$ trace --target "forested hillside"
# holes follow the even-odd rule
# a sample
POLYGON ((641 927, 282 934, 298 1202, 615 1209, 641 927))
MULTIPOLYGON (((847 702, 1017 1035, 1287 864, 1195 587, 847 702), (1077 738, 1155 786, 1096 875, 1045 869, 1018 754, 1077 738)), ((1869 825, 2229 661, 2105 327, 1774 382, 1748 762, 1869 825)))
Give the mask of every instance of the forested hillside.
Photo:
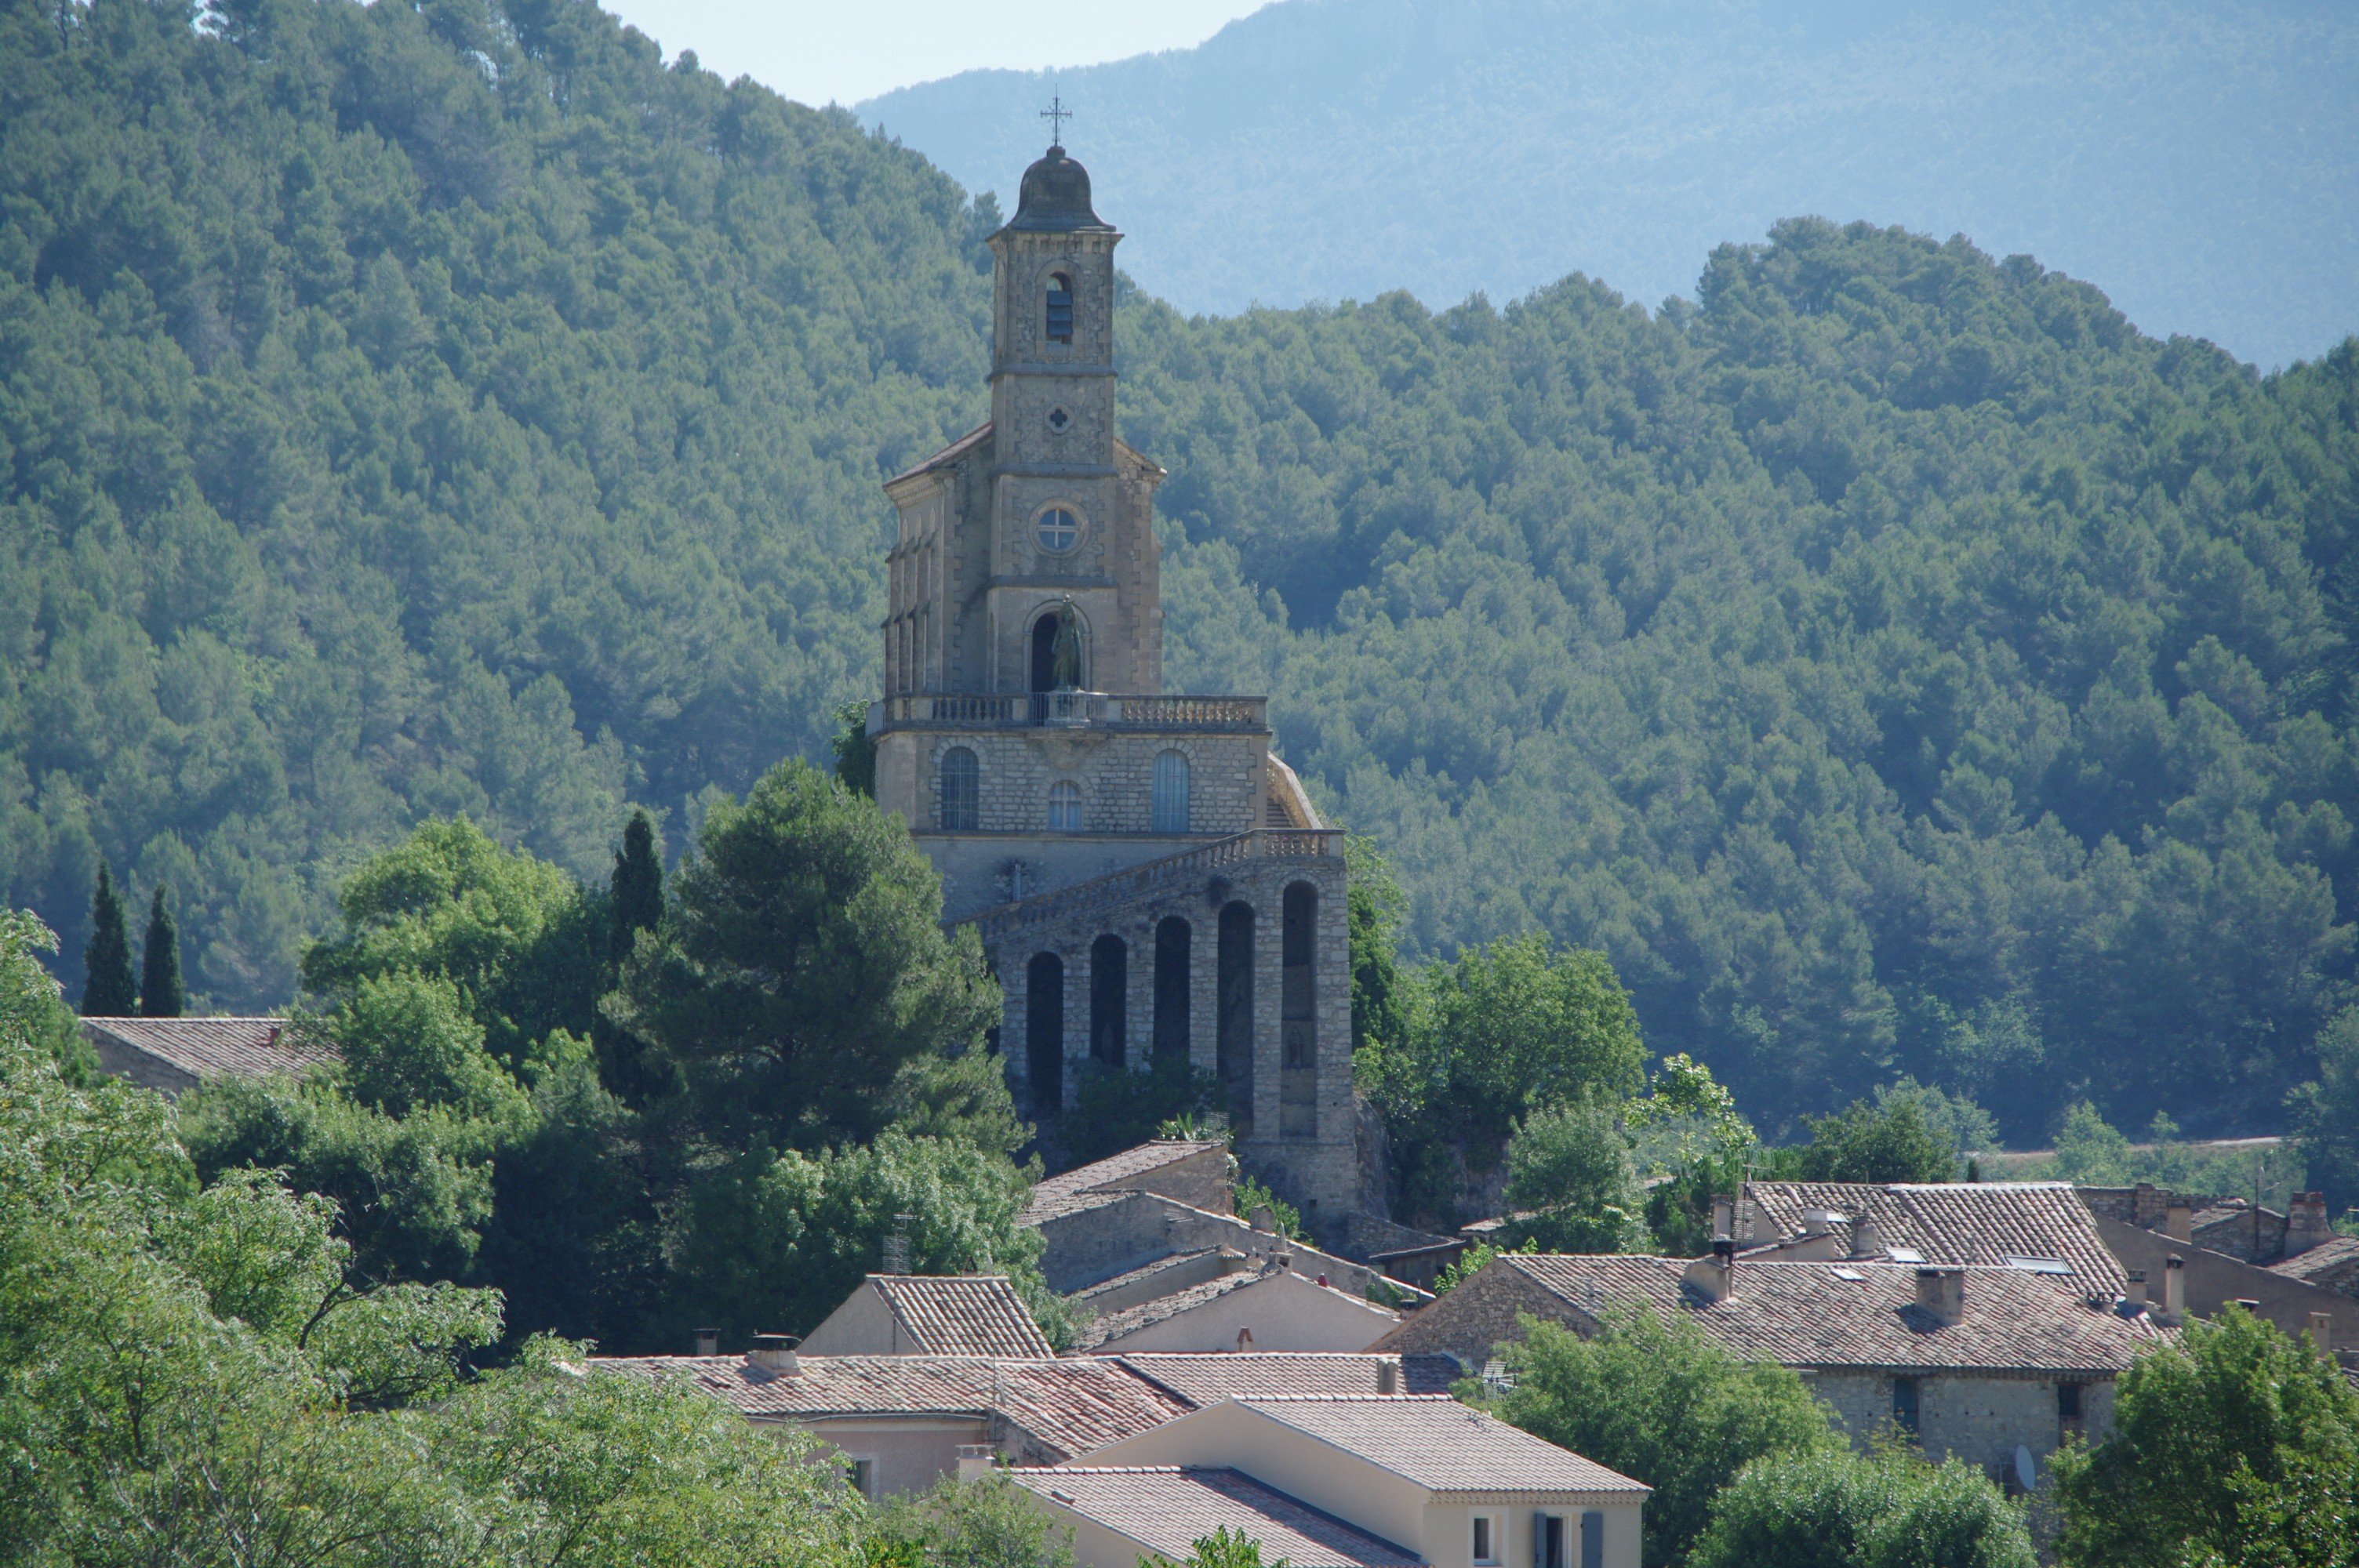
MULTIPOLYGON (((1402 287, 1434 304, 1519 295, 1579 269, 1647 304, 1688 294, 1711 247, 1802 213, 1968 235, 1995 254, 2026 253, 2103 286, 2145 331, 2206 337, 2267 368, 2317 354, 2359 324, 2352 279, 2359 186, 2359 14, 2333 0, 1276 0, 1195 48, 1053 71, 972 70, 880 95, 859 112, 977 189, 1011 191, 1052 91, 1078 113, 1069 139, 1103 183, 1123 191, 1127 265, 1143 285, 1192 312, 1372 297, 1402 287)), ((669 48, 684 45, 659 14, 650 23, 669 48)))
MULTIPOLYGON (((1270 693, 1285 751, 1341 816, 1391 854, 1410 896, 1409 942, 1429 954, 1537 925, 1605 951, 1636 996, 1649 1048, 1708 1060, 1768 1131, 1904 1073, 1972 1093, 2028 1139, 2083 1089, 2121 1126, 2167 1108, 2191 1132, 2269 1125, 2351 976, 2359 773, 2349 644, 2359 492, 2359 346, 2266 381, 2205 345, 2143 339, 2087 284, 1901 232, 1799 223, 1714 254, 1690 305, 1653 316, 1577 276, 1516 304, 1430 313, 1402 294, 1353 307, 1190 319, 1143 296, 1124 311, 1125 436, 1164 464, 1172 683, 1270 693)), ((872 686, 886 525, 877 480, 981 416, 990 210, 908 151, 658 53, 583 2, 254 0, 204 13, 119 0, 82 8, 0 4, 0 881, 80 947, 102 858, 136 909, 168 883, 201 1003, 277 1006, 344 873, 423 816, 458 812, 582 875, 602 875, 631 802, 658 807, 675 851, 716 787, 740 793, 777 755, 822 752, 834 704, 872 686)), ((1099 210, 1127 222, 1122 187, 1101 177, 1099 210)))

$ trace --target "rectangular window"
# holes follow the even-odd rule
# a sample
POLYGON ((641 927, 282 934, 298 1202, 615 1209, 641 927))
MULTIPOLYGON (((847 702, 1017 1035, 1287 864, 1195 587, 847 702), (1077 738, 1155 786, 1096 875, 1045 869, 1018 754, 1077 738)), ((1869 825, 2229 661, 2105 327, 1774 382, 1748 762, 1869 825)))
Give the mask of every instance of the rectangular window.
POLYGON ((1536 1513, 1533 1517, 1533 1568, 1569 1568, 1566 1560, 1565 1519, 1561 1516, 1536 1513))
POLYGON ((1490 1517, 1477 1515, 1473 1519, 1473 1562, 1477 1564, 1495 1564, 1498 1561, 1494 1520, 1490 1517))
POLYGON ((853 1488, 864 1498, 875 1499, 875 1460, 868 1457, 850 1457, 846 1465, 847 1476, 853 1488))
POLYGON ((2082 1421, 2082 1385, 2066 1383, 2058 1385, 2057 1395, 2060 1421, 2068 1426, 2075 1425, 2082 1421))
POLYGON ((1913 1437, 1919 1433, 1919 1385, 1918 1379, 1911 1378, 1897 1378, 1893 1382, 1893 1418, 1897 1424, 1913 1437))

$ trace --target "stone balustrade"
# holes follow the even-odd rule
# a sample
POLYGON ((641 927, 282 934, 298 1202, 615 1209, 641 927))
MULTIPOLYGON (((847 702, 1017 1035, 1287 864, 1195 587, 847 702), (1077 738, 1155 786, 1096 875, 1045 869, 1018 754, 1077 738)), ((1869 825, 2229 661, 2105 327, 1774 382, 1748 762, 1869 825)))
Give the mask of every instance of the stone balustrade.
POLYGON ((908 728, 1095 728, 1168 732, 1204 731, 1257 732, 1266 730, 1266 697, 1240 696, 1130 695, 1079 691, 1038 693, 908 693, 887 697, 871 709, 870 732, 908 728))

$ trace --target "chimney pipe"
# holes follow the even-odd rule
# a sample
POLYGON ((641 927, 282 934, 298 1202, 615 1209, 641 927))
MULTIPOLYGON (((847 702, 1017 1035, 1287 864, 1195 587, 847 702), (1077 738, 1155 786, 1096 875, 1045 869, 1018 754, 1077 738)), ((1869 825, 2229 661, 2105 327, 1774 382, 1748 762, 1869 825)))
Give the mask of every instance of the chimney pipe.
POLYGON ((750 1366, 782 1375, 799 1374, 799 1365, 797 1350, 800 1341, 799 1336, 774 1333, 756 1335, 745 1359, 750 1366))
POLYGON ((2322 1190, 2294 1194, 2289 1201, 2284 1251, 2289 1256, 2310 1249, 2333 1237, 2322 1190))
POLYGON ((1715 1196, 1712 1205, 1712 1233, 1714 1238, 1732 1238, 1734 1234, 1734 1199, 1715 1196))
POLYGON ((2333 1324, 2331 1314, 2323 1311, 2312 1311, 2308 1314, 2309 1333, 2318 1352, 2332 1363, 2336 1360, 2331 1346, 2333 1324))
POLYGON ((2163 1317, 2176 1323, 2185 1316, 2185 1259, 2172 1254, 2166 1260, 2164 1278, 2163 1317))
POLYGON ((1962 1316, 1964 1275, 1962 1269, 1926 1267, 1916 1271, 1917 1303, 1944 1325, 1957 1324, 1962 1316))
MULTIPOLYGON (((1382 1395, 1394 1395, 1398 1393, 1400 1367, 1397 1361, 1387 1358, 1380 1361, 1377 1369, 1377 1392, 1382 1395)), ((2324 1340, 2322 1335, 2319 1341, 2323 1346, 2324 1340)), ((2314 1319, 2324 1314, 2313 1314, 2314 1319)))
POLYGON ((1816 1237, 1827 1234, 1831 1227, 1832 1216, 1829 1210, 1813 1207, 1802 1211, 1803 1232, 1806 1236, 1816 1237))
POLYGON ((693 1334, 694 1355, 701 1357, 709 1357, 718 1355, 719 1330, 712 1328, 697 1328, 693 1334))
POLYGON ((1852 1222, 1852 1236, 1851 1257, 1860 1260, 1874 1260, 1881 1255, 1880 1238, 1873 1216, 1863 1212, 1852 1222))
POLYGON ((2147 1276, 2144 1270, 2133 1270, 2128 1271, 2124 1301, 2134 1309, 2142 1309, 2147 1304, 2147 1276))
POLYGON ((1266 1233, 1275 1233, 1275 1215, 1268 1205, 1256 1205, 1250 1212, 1248 1218, 1251 1228, 1256 1231, 1266 1233))
POLYGON ((1254 1340, 1249 1327, 1240 1327, 1236 1337, 1234 1349, 1238 1353, 1251 1353, 1254 1348, 1254 1340))
POLYGON ((956 1477, 961 1484, 976 1482, 989 1477, 995 1469, 995 1451, 989 1444, 958 1444, 956 1477))
POLYGON ((2191 1243, 2192 1206, 2181 1200, 2174 1199, 2168 1204, 2166 1210, 2166 1234, 2171 1239, 2183 1243, 2191 1243))

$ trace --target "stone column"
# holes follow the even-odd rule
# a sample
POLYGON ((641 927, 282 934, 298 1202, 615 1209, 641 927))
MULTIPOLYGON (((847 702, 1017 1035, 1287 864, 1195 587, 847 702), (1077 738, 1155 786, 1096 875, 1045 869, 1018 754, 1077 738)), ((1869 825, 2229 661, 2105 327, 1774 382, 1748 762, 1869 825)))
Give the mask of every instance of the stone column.
POLYGON ((1082 1065, 1089 1060, 1091 975, 1089 940, 1084 938, 1058 949, 1064 962, 1063 1107, 1070 1111, 1075 1104, 1082 1065))
POLYGON ((1129 946, 1126 972, 1125 1067, 1134 1072, 1146 1072, 1152 1065, 1154 1005, 1157 949, 1154 911, 1149 910, 1143 922, 1136 915, 1121 933, 1129 946))
POLYGON ((1254 1060, 1255 1065, 1254 1109, 1256 1141, 1274 1143, 1281 1138, 1281 1102, 1283 981, 1282 958, 1282 899, 1269 897, 1265 888, 1256 884, 1251 901, 1255 910, 1253 973, 1255 977, 1254 1060))
POLYGON ((1190 1059, 1194 1069, 1206 1075, 1218 1073, 1218 905, 1206 905, 1207 912, 1201 916, 1191 909, 1183 915, 1190 923, 1190 1059))
POLYGON ((1028 1050, 1028 952, 1014 957, 1011 949, 1001 949, 994 954, 1003 998, 1003 1016, 1000 1027, 1000 1056, 1013 1091, 1021 1100, 1030 1093, 1028 1050))

